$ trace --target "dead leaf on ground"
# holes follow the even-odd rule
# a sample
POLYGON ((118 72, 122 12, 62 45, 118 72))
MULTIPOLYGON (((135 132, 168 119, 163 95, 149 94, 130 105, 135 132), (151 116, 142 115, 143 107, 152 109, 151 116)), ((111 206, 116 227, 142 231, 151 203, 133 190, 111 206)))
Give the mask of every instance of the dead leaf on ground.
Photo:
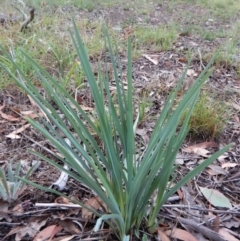
POLYGON ((218 233, 227 240, 230 241, 238 241, 240 240, 236 238, 227 231, 227 229, 223 228, 221 228, 218 233))
POLYGON ((190 157, 180 153, 177 153, 176 159, 175 160, 175 164, 181 165, 185 163, 184 162, 189 160, 192 158, 190 157))
MULTIPOLYGON (((99 197, 93 197, 89 199, 85 202, 84 201, 84 205, 90 208, 97 210, 101 208, 102 207, 104 207, 105 211, 107 210, 106 206, 101 200, 99 197)), ((85 208, 82 208, 82 218, 89 219, 91 219, 93 215, 93 212, 85 208)))
POLYGON ((28 227, 24 226, 17 227, 12 229, 7 235, 6 237, 11 235, 16 234, 15 240, 18 241, 22 240, 26 235, 29 238, 33 238, 40 229, 41 227, 45 225, 48 219, 49 215, 43 215, 40 217, 34 217, 30 218, 27 222, 28 227))
POLYGON ((204 148, 214 147, 218 147, 220 145, 214 142, 203 142, 201 143, 195 144, 182 149, 183 152, 192 153, 194 153, 205 157, 209 157, 208 156, 207 154, 210 152, 204 148))
POLYGON ((240 122, 240 120, 237 114, 236 113, 233 117, 233 120, 238 123, 240 122))
POLYGON ((43 117, 43 114, 41 113, 37 113, 34 111, 22 111, 20 112, 23 117, 28 117, 34 119, 39 117, 43 117))
POLYGON ((215 142, 204 142, 196 144, 195 144, 187 147, 183 149, 187 150, 184 152, 191 152, 196 148, 208 148, 215 147, 219 147, 219 144, 215 142))
POLYGON ((62 226, 52 225, 50 226, 49 226, 44 229, 38 233, 35 237, 33 241, 39 241, 52 240, 52 239, 56 234, 62 230, 62 226))
POLYGON ((235 221, 231 218, 232 219, 227 222, 223 222, 223 224, 225 227, 230 229, 230 228, 234 227, 235 228, 239 228, 240 226, 240 222, 239 221, 235 221))
POLYGON ((214 231, 218 233, 218 232, 220 228, 220 220, 219 216, 216 216, 213 221, 211 225, 213 231, 214 231))
POLYGON ((194 153, 200 156, 206 157, 210 157, 209 156, 208 154, 211 152, 203 148, 196 148, 194 151, 194 153))
POLYGON ((68 199, 64 197, 58 196, 60 197, 57 197, 54 201, 54 203, 65 204, 70 204, 70 203, 69 199, 68 199))
POLYGON ((52 241, 69 241, 73 239, 73 238, 77 236, 75 235, 69 235, 71 236, 67 235, 69 236, 63 236, 52 239, 52 241))
POLYGON ((227 158, 229 157, 226 155, 221 155, 216 159, 220 162, 226 161, 224 160, 227 158))
POLYGON ((33 108, 37 110, 38 108, 39 110, 39 106, 37 104, 29 94, 28 96, 29 100, 33 108))
POLYGON ((147 134, 147 130, 145 129, 141 129, 137 128, 136 130, 136 134, 142 137, 143 140, 146 145, 149 141, 149 136, 147 134))
POLYGON ((14 116, 15 117, 19 116, 20 112, 20 109, 17 107, 13 107, 11 108, 10 106, 10 108, 14 113, 13 117, 14 116))
POLYGON ((178 228, 175 229, 166 231, 165 232, 167 235, 172 237, 178 239, 185 241, 198 241, 193 235, 186 231, 178 228))
POLYGON ((187 59, 183 57, 181 57, 177 60, 182 63, 187 63, 187 59))
POLYGON ((14 134, 9 133, 11 134, 9 134, 5 137, 16 140, 16 139, 20 139, 22 138, 18 135, 14 134))
POLYGON ((240 111, 240 105, 236 104, 237 103, 232 103, 233 108, 239 111, 240 111))
POLYGON ((220 166, 223 168, 234 167, 238 165, 237 163, 233 163, 228 162, 224 163, 220 166))
POLYGON ((0 200, 0 219, 1 221, 4 217, 8 222, 12 222, 11 221, 10 217, 9 219, 7 213, 8 212, 9 202, 5 201, 1 199, 0 200))
MULTIPOLYGON (((24 226, 20 226, 12 228, 8 234, 3 238, 3 240, 12 235, 17 233, 22 229, 26 227, 24 226)), ((25 236, 24 234, 23 238, 25 236)), ((15 239, 16 241, 16 238, 15 239)))
POLYGON ((82 105, 79 106, 83 109, 82 110, 86 111, 90 111, 94 109, 91 107, 86 106, 82 105))
POLYGON ((158 236, 161 241, 170 241, 170 240, 166 234, 162 231, 159 229, 158 229, 157 233, 158 231, 158 236))
POLYGON ((192 69, 188 69, 187 72, 187 76, 195 76, 196 74, 196 72, 192 69))
POLYGON ((33 238, 36 234, 39 231, 34 229, 35 228, 23 226, 16 234, 15 239, 15 241, 25 240, 23 239, 27 237, 29 238, 33 238))
POLYGON ((14 139, 18 139, 21 137, 16 134, 18 134, 22 132, 30 126, 30 124, 27 124, 18 129, 12 132, 5 136, 8 138, 14 139))
POLYGON ((68 219, 64 219, 66 220, 62 220, 61 219, 60 224, 64 229, 66 231, 71 234, 78 234, 82 232, 83 231, 79 230, 80 229, 76 227, 73 221, 74 220, 68 219))
POLYGON ((209 168, 206 170, 208 174, 212 175, 211 176, 223 174, 223 175, 227 175, 227 172, 221 167, 217 165, 211 164, 207 167, 209 168))
MULTIPOLYGON (((90 111, 94 109, 94 108, 83 105, 80 104, 79 106, 80 106, 82 110, 86 111, 90 111)), ((70 105, 72 109, 76 109, 76 107, 71 101, 70 105)))
POLYGON ((155 65, 159 64, 158 63, 158 60, 159 56, 157 55, 152 55, 142 54, 142 56, 149 60, 151 62, 155 65))
POLYGON ((17 205, 10 211, 13 212, 14 217, 15 216, 22 215, 24 213, 24 209, 22 205, 23 204, 19 204, 17 205))
POLYGON ((3 119, 5 119, 9 121, 14 121, 12 122, 16 121, 19 121, 19 118, 17 118, 11 115, 8 115, 2 112, 2 109, 6 106, 4 105, 2 106, 0 106, 0 115, 1 115, 3 119))

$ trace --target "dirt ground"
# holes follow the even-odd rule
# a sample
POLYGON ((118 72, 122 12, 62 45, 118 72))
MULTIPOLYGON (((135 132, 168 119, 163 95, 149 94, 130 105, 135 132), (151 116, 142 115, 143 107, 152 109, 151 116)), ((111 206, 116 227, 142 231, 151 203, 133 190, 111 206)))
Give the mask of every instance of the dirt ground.
MULTIPOLYGON (((213 139, 204 136, 194 137, 188 136, 182 148, 178 158, 182 161, 177 170, 177 178, 181 177, 206 157, 193 152, 183 152, 184 148, 191 146, 197 143, 210 154, 229 143, 234 143, 233 147, 212 165, 181 189, 162 209, 159 218, 164 217, 158 233, 151 235, 146 233, 148 240, 158 240, 164 230, 185 230, 190 233, 198 240, 210 240, 211 232, 218 232, 224 239, 213 235, 211 240, 240 240, 240 197, 240 119, 240 80, 238 72, 239 62, 236 61, 234 65, 230 65, 223 61, 215 65, 215 70, 203 88, 216 93, 231 107, 231 113, 221 134, 213 139), (216 190, 227 198, 232 205, 231 209, 222 208, 212 209, 212 205, 207 201, 201 193, 199 187, 205 187, 216 190), (187 209, 183 205, 198 206, 198 210, 187 209), (206 143, 216 143, 209 147, 206 143), (203 229, 197 228, 200 224, 203 229), (224 232, 229 234, 228 238, 224 232), (191 226, 188 221, 192 222, 191 226)), ((199 74, 207 63, 203 56, 216 50, 227 39, 217 38, 213 41, 207 40, 196 34, 180 32, 172 50, 164 51, 147 50, 133 62, 133 81, 135 93, 135 104, 144 89, 149 91, 148 99, 151 104, 147 115, 152 119, 143 121, 138 127, 143 132, 139 132, 138 136, 146 145, 156 118, 169 92, 176 84, 187 64, 186 54, 190 49, 193 54, 190 67, 191 71, 184 82, 183 93, 199 74)), ((96 221, 95 216, 88 219, 82 217, 80 210, 64 209, 57 207, 36 207, 35 203, 65 203, 61 200, 56 200, 58 195, 42 191, 28 185, 16 202, 8 206, 8 212, 5 208, 0 210, 0 240, 34 240, 30 230, 24 231, 26 236, 19 234, 20 230, 30 225, 40 231, 52 225, 58 225, 72 227, 68 229, 62 229, 53 240, 63 240, 63 237, 69 237, 65 240, 117 240, 106 224, 101 231, 93 234, 92 229, 96 221), (16 206, 21 210, 16 212, 16 206), (41 222, 43 226, 35 224, 41 222)), ((40 161, 38 168, 31 176, 30 180, 42 185, 49 187, 59 178, 61 172, 28 152, 30 148, 52 158, 51 154, 45 150, 55 151, 54 147, 30 126, 18 132, 19 139, 15 139, 7 135, 23 127, 28 123, 23 117, 25 112, 35 110, 28 96, 15 86, 11 85, 0 91, 0 105, 1 109, 0 124, 0 164, 5 171, 8 163, 13 159, 13 163, 21 162, 23 174, 36 161, 40 161)), ((164 24, 170 21, 179 21, 184 29, 191 23, 183 14, 176 14, 176 12, 187 11, 192 13, 195 17, 194 21, 198 21, 205 30, 212 31, 217 28, 228 28, 233 21, 239 21, 239 15, 235 19, 204 21, 206 14, 203 8, 180 3, 174 10, 166 4, 158 4, 151 11, 149 15, 149 24, 154 25, 164 24)), ((130 9, 125 9, 121 6, 115 6, 110 8, 101 8, 91 11, 62 8, 63 11, 73 11, 77 18, 86 17, 90 20, 102 19, 114 26, 131 21, 140 24, 145 15, 130 9)), ((63 192, 68 196, 84 202, 94 196, 89 190, 70 178, 63 192)), ((79 94, 80 98, 85 100, 85 104, 90 108, 93 104, 81 90, 79 94)), ((172 236, 171 240, 194 240, 181 236, 172 236)), ((123 54, 122 59, 124 67, 126 58, 123 54)), ((146 232, 143 224, 141 236, 146 232)), ((140 240, 133 235, 132 240, 140 240)))

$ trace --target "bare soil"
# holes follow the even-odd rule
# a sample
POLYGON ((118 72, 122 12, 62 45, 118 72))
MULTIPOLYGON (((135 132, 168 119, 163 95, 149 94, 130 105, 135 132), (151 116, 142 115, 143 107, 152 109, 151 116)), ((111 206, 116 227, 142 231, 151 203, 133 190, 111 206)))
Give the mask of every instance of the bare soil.
MULTIPOLYGON (((240 140, 239 136, 240 130, 240 81, 237 71, 237 63, 233 66, 223 62, 217 65, 212 75, 204 88, 210 89, 216 93, 230 105, 233 110, 221 135, 212 140, 204 137, 194 138, 188 137, 184 144, 184 147, 197 143, 202 143, 206 141, 214 141, 221 147, 233 141, 234 145, 226 154, 224 161, 217 161, 214 165, 220 167, 224 163, 232 163, 237 165, 224 168, 225 172, 212 175, 208 168, 177 193, 181 197, 175 201, 170 201, 166 204, 192 205, 199 204, 204 211, 198 211, 193 214, 193 210, 177 207, 164 207, 159 216, 166 217, 160 226, 162 230, 176 227, 180 229, 185 229, 193 234, 197 240, 209 240, 203 231, 191 231, 180 221, 175 217, 179 217, 201 223, 210 230, 217 231, 212 223, 207 224, 204 220, 210 216, 219 221, 217 228, 225 227, 238 241, 240 237, 240 211, 239 207, 240 199, 240 140), (211 206, 199 192, 199 186, 217 190, 228 198, 234 207, 231 211, 220 208, 218 213, 210 212, 211 206)), ((144 129, 146 134, 143 138, 146 143, 151 132, 157 115, 160 111, 169 92, 176 84, 187 64, 186 52, 190 49, 195 52, 190 68, 193 74, 188 76, 184 83, 183 92, 188 89, 189 85, 193 82, 207 63, 202 57, 206 53, 211 53, 225 42, 225 38, 217 38, 213 41, 205 40, 197 34, 191 33, 184 35, 179 32, 179 37, 174 45, 173 49, 165 52, 148 50, 145 54, 157 60, 157 65, 142 55, 133 62, 133 80, 135 95, 135 105, 137 105, 137 100, 144 90, 148 90, 149 94, 148 98, 152 105, 147 115, 150 119, 144 121, 139 125, 139 129, 144 129)), ((54 147, 30 126, 20 133, 20 139, 14 139, 6 137, 11 132, 20 128, 28 122, 19 116, 19 112, 33 110, 33 106, 26 95, 15 86, 9 86, 8 88, 0 91, 0 106, 5 106, 2 110, 6 115, 10 115, 19 119, 18 121, 10 121, 0 115, 0 165, 5 169, 12 159, 14 164, 20 161, 24 164, 26 169, 31 166, 33 161, 38 159, 27 150, 32 149, 52 158, 45 148, 54 152, 54 147)), ((100 240, 102 236, 106 240, 117 240, 106 225, 100 233, 92 233, 91 231, 96 220, 94 216, 89 220, 82 218, 79 212, 47 207, 39 208, 34 206, 35 203, 53 203, 58 196, 53 194, 42 191, 28 185, 27 188, 15 203, 10 206, 8 213, 1 212, 2 219, 0 223, 0 237, 1 241, 14 228, 30 225, 29 220, 34 217, 38 217, 48 214, 47 222, 43 227, 60 223, 64 219, 75 220, 85 227, 83 231, 70 240, 95 240, 100 240), (18 204, 24 204, 24 212, 17 216, 12 209, 18 204)), ((181 4, 172 9, 166 4, 152 6, 148 24, 155 26, 173 21, 181 22, 183 28, 198 21, 209 31, 219 28, 223 29, 229 27, 233 21, 239 21, 238 17, 226 20, 216 19, 209 21, 205 10, 200 7, 181 4), (195 18, 190 21, 182 12, 192 12, 195 18)), ((130 9, 124 9, 121 5, 109 8, 99 8, 91 12, 83 10, 77 12, 78 16, 95 20, 102 18, 111 26, 132 22, 141 23, 145 15, 130 9)), ((60 172, 42 160, 40 166, 29 179, 48 188, 59 178, 60 172)), ((84 202, 93 196, 84 186, 70 179, 64 192, 68 196, 84 202)), ((177 179, 186 174, 204 157, 192 153, 187 155, 182 152, 184 163, 177 168, 177 179)), ((63 231, 58 236, 74 234, 74 231, 63 231)), ((156 240, 159 234, 147 235, 150 240, 156 240)), ((15 240, 13 234, 3 240, 15 240)), ((63 11, 72 11, 76 14, 76 9, 63 9, 63 11)), ((26 236, 23 240, 32 240, 31 236, 26 236)), ((214 152, 217 148, 209 148, 210 153, 214 152)), ((123 56, 123 67, 127 58, 123 56)), ((143 223, 142 232, 146 231, 143 223)), ((133 235, 133 240, 139 240, 133 235)), ((88 106, 92 105, 88 101, 88 106)))

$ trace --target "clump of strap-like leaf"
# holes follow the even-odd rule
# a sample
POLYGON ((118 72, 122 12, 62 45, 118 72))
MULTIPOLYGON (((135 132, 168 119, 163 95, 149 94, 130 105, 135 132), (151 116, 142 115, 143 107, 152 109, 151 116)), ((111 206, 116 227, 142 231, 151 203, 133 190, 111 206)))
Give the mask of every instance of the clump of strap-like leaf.
MULTIPOLYGON (((19 174, 20 175, 21 168, 21 164, 19 161, 18 163, 14 172, 12 165, 12 161, 6 165, 8 166, 7 174, 4 173, 6 172, 2 169, 4 168, 0 168, 0 199, 1 199, 10 203, 15 201, 17 200, 19 196, 24 190, 25 182, 22 182, 24 181, 18 179, 19 174)), ((31 167, 25 176, 25 180, 31 174, 32 170, 32 168, 31 167)))
MULTIPOLYGON (((146 149, 136 154, 135 137, 135 130, 138 119, 134 120, 132 77, 132 60, 130 43, 128 43, 127 90, 124 90, 122 73, 117 66, 118 59, 112 49, 108 34, 105 32, 106 45, 111 58, 116 86, 116 97, 113 101, 110 89, 108 71, 95 77, 85 47, 75 24, 74 31, 71 35, 75 49, 80 60, 93 96, 98 125, 86 114, 70 94, 60 85, 58 81, 37 64, 28 54, 24 53, 24 55, 40 78, 45 90, 64 115, 71 127, 65 124, 57 110, 40 94, 38 90, 16 64, 9 58, 24 80, 22 83, 10 70, 9 72, 15 80, 35 101, 50 120, 42 119, 41 123, 31 119, 28 120, 35 128, 47 138, 64 157, 63 161, 73 170, 66 170, 60 165, 39 153, 35 154, 57 168, 66 172, 77 181, 89 187, 107 205, 108 211, 105 215, 93 210, 99 217, 95 229, 96 231, 103 220, 107 221, 120 240, 129 240, 131 230, 138 230, 143 219, 147 220, 148 231, 154 231, 159 211, 168 198, 190 179, 199 173, 219 156, 225 152, 229 147, 228 145, 210 157, 176 183, 171 178, 175 168, 174 164, 176 156, 188 131, 188 122, 202 86, 212 72, 208 70, 213 61, 211 61, 184 96, 176 107, 174 103, 176 95, 186 74, 187 70, 183 74, 178 85, 168 98, 159 116, 146 149), (178 130, 178 125, 186 109, 188 111, 180 130, 178 130), (92 134, 93 132, 101 142, 102 149, 98 144, 92 134), (153 193, 158 193, 153 201, 153 193), (69 140, 71 144, 66 143, 65 138, 69 140)), ((38 184, 31 184, 41 188, 38 184)))

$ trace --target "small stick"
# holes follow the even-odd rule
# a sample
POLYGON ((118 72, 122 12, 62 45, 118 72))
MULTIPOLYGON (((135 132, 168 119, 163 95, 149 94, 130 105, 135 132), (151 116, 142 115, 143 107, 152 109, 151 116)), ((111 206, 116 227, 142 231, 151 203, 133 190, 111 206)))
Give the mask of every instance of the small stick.
POLYGON ((202 61, 202 57, 200 49, 198 47, 198 51, 200 60, 200 69, 202 72, 202 66, 204 70, 205 67, 202 61))
POLYGON ((33 8, 31 8, 29 13, 29 17, 22 23, 20 28, 20 32, 23 32, 27 27, 30 22, 33 21, 34 17, 34 13, 35 9, 33 8))
POLYGON ((235 214, 240 215, 240 209, 235 210, 237 211, 231 210, 218 210, 210 209, 206 209, 196 206, 180 205, 176 204, 170 205, 166 204, 161 207, 170 208, 181 208, 197 210, 201 211, 217 213, 224 214, 235 214))
POLYGON ((49 207, 47 208, 54 207, 69 208, 81 208, 83 207, 77 204, 68 204, 52 203, 35 203, 35 205, 33 206, 38 207, 49 207))

